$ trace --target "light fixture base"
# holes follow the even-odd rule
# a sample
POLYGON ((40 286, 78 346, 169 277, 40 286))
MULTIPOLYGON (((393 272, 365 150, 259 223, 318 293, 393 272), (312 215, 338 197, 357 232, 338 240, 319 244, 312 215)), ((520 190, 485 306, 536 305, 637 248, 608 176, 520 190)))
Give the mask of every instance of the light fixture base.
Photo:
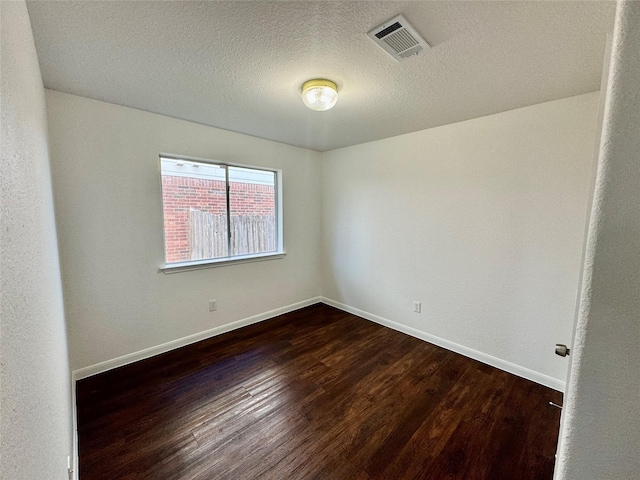
POLYGON ((337 85, 333 82, 329 80, 323 79, 313 79, 307 81, 303 84, 301 89, 303 93, 307 89, 315 87, 329 87, 337 92, 337 85))

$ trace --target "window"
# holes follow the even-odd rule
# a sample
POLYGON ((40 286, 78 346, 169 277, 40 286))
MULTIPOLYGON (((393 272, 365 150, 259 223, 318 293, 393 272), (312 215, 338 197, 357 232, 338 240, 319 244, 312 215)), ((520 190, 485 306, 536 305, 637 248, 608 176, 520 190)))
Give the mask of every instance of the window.
POLYGON ((165 268, 189 267, 266 258, 283 254, 280 206, 281 171, 210 162, 203 160, 160 156, 164 228, 165 268))

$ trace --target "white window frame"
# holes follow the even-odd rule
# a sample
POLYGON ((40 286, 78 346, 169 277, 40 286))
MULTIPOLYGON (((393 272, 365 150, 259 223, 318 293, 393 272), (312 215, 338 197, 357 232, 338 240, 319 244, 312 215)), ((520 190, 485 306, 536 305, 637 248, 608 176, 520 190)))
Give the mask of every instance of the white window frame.
MULTIPOLYGON (((209 164, 224 167, 235 167, 266 171, 275 174, 275 204, 276 226, 276 251, 254 254, 231 256, 215 258, 171 263, 166 263, 166 235, 164 221, 164 200, 161 196, 162 212, 163 256, 165 263, 158 269, 166 274, 199 269, 225 266, 236 264, 269 260, 284 258, 286 254, 284 247, 283 231, 282 170, 273 168, 236 163, 218 161, 196 157, 164 153, 160 153, 158 159, 158 168, 161 191, 162 189, 162 159, 174 160, 209 164)), ((226 181, 228 187, 228 174, 226 181)))

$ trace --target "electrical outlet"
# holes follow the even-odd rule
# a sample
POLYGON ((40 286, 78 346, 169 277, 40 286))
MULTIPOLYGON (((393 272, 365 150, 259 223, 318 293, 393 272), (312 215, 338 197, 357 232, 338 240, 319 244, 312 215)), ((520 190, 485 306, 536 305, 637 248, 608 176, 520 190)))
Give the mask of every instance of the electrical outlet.
POLYGON ((421 311, 421 302, 417 301, 414 301, 413 304, 413 311, 416 313, 420 313, 421 311))
POLYGON ((209 303, 209 311, 212 312, 217 310, 217 300, 210 300, 209 303))

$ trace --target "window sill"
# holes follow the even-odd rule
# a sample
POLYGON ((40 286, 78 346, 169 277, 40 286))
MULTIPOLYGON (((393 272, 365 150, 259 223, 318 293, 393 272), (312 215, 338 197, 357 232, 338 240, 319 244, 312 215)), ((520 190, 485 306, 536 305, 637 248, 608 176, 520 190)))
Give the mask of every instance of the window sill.
POLYGON ((166 264, 158 269, 165 274, 170 274, 193 270, 227 266, 235 264, 248 263, 285 258, 286 252, 270 252, 268 253, 221 258, 219 259, 213 259, 194 261, 166 264))

